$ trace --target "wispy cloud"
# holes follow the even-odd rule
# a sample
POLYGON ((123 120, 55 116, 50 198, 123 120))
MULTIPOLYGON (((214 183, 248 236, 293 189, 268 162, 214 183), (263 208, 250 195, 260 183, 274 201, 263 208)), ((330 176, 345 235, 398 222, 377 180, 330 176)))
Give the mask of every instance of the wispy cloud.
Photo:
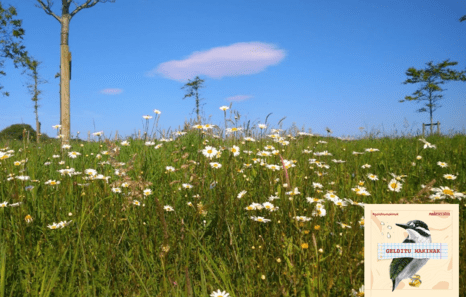
POLYGON ((99 92, 106 95, 117 95, 122 93, 123 91, 122 89, 114 88, 107 88, 109 89, 104 89, 99 92))
POLYGON ((246 95, 238 95, 234 96, 226 98, 227 101, 232 101, 237 102, 246 100, 253 97, 254 96, 246 95))
POLYGON ((235 76, 256 74, 265 70, 268 66, 275 65, 284 59, 285 55, 285 51, 277 48, 272 44, 257 42, 242 42, 227 46, 217 47, 204 51, 194 52, 187 58, 183 60, 174 60, 163 63, 148 73, 149 77, 159 74, 167 78, 180 81, 191 79, 198 75, 203 75, 218 79, 227 76, 235 76))

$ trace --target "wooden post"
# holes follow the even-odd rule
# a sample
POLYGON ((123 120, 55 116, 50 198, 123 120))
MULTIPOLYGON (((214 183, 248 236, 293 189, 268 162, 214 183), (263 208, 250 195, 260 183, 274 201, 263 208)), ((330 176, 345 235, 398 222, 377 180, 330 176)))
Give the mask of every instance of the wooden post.
POLYGON ((440 134, 440 123, 438 120, 437 124, 437 128, 439 128, 437 130, 439 136, 440 134))
POLYGON ((60 85, 60 93, 61 119, 62 131, 63 135, 62 142, 64 144, 69 144, 70 134, 70 63, 71 55, 68 44, 61 43, 61 59, 60 64, 61 68, 60 85))
POLYGON ((118 139, 118 130, 116 130, 115 139, 116 142, 118 139))
POLYGON ((40 137, 41 123, 38 121, 36 121, 36 140, 39 145, 40 142, 40 137))
POLYGON ((141 139, 141 130, 139 130, 138 133, 138 139, 141 139))
POLYGON ((88 131, 88 143, 90 140, 90 131, 88 131))

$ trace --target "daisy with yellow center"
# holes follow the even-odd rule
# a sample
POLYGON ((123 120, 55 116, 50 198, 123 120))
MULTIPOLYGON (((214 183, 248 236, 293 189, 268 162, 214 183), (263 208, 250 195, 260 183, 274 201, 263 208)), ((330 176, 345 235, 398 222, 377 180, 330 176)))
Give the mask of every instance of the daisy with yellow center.
POLYGON ((45 182, 45 184, 53 186, 60 184, 60 181, 50 180, 49 180, 45 182))
POLYGON ((340 199, 336 199, 334 202, 335 205, 342 207, 347 206, 347 202, 344 201, 340 199))
POLYGON ((209 124, 205 124, 203 127, 204 130, 211 129, 216 125, 209 124))
POLYGON ((54 222, 52 225, 48 225, 47 227, 53 230, 58 228, 61 226, 59 225, 54 222))
POLYGON ((317 216, 324 217, 326 214, 326 210, 322 207, 320 208, 316 208, 316 209, 312 214, 313 216, 317 216))
POLYGON ((274 171, 280 170, 280 166, 272 164, 268 165, 267 164, 267 168, 268 168, 274 171))
POLYGON ((333 192, 328 192, 328 193, 324 195, 324 199, 325 198, 334 202, 334 201, 338 199, 339 197, 332 193, 333 192))
POLYGON ((402 184, 395 179, 393 179, 389 182, 388 187, 390 191, 393 191, 400 192, 401 188, 402 188, 402 184))
POLYGON ((235 157, 239 155, 240 153, 239 147, 237 146, 233 146, 230 150, 233 154, 235 157))
POLYGON ((262 217, 255 217, 253 216, 250 218, 258 222, 265 223, 272 221, 270 219, 266 219, 262 217))
POLYGON ((216 148, 210 146, 206 146, 204 150, 202 151, 203 155, 209 158, 212 158, 217 155, 218 152, 216 148))
POLYGON ((448 196, 450 198, 456 198, 460 199, 466 195, 462 194, 464 193, 456 192, 448 187, 442 187, 442 186, 439 188, 432 188, 431 190, 441 194, 442 195, 448 196))
POLYGON ((438 193, 436 193, 432 195, 431 195, 428 197, 432 200, 436 200, 445 199, 445 195, 444 197, 439 191, 438 193))
POLYGON ((437 166, 438 165, 443 168, 448 167, 448 164, 444 162, 439 162, 441 161, 437 162, 437 166))
POLYGON ((445 179, 454 180, 458 177, 457 176, 450 174, 446 174, 443 176, 445 179))
POLYGON ((264 156, 264 157, 272 155, 271 154, 271 152, 265 151, 260 151, 262 152, 258 152, 259 157, 260 156, 264 156))
POLYGON ((241 127, 237 128, 238 127, 234 127, 232 128, 228 128, 226 129, 227 133, 239 132, 243 129, 241 127))
POLYGON ((167 211, 174 211, 174 208, 168 205, 166 205, 165 207, 164 205, 164 210, 167 211))
POLYGON ((33 218, 29 215, 28 214, 25 218, 25 220, 27 223, 31 223, 33 220, 33 218))
POLYGON ((311 197, 307 197, 306 200, 310 203, 315 203, 313 202, 319 203, 323 201, 322 199, 315 198, 311 197))
POLYGON ((378 180, 378 177, 376 175, 372 174, 368 174, 368 178, 374 181, 378 180))
POLYGON ((364 227, 365 223, 365 217, 363 216, 358 223, 359 223, 361 227, 364 227))
POLYGON ((220 163, 216 162, 211 162, 210 164, 212 168, 218 169, 222 167, 222 165, 220 163))

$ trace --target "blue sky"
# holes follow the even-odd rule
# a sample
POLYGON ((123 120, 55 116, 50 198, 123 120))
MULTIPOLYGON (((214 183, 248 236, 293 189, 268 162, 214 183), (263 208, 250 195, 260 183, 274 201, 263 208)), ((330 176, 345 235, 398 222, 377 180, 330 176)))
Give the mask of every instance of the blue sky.
MULTIPOLYGON (((430 121, 428 113, 416 113, 423 103, 397 102, 418 89, 421 85, 404 85, 407 68, 425 69, 427 62, 439 63, 447 59, 458 62, 452 69, 461 71, 466 69, 466 22, 459 23, 459 18, 466 13, 466 2, 449 0, 381 1, 364 0, 274 1, 269 0, 227 1, 188 1, 116 0, 115 3, 101 3, 77 13, 71 21, 69 43, 72 54, 71 105, 71 134, 80 131, 82 137, 89 131, 103 131, 107 136, 116 132, 128 136, 143 127, 142 115, 155 115, 153 109, 161 110, 159 127, 177 129, 188 119, 195 118, 193 98, 182 99, 186 91, 180 87, 197 75, 206 81, 199 94, 205 99, 204 113, 209 123, 223 126, 223 112, 218 108, 233 102, 232 108, 241 114, 241 120, 262 123, 270 112, 269 127, 275 127, 284 116, 283 129, 294 124, 324 135, 326 127, 332 128, 334 136, 361 135, 359 127, 384 130, 387 135, 396 130, 414 132, 430 121)), ((43 91, 39 116, 44 134, 55 135, 52 125, 59 124, 59 79, 53 76, 59 71, 60 51, 60 23, 35 5, 35 0, 10 0, 1 3, 14 5, 26 31, 24 42, 30 54, 42 64, 39 69, 41 76, 50 83, 40 86, 43 91)), ((33 105, 25 86, 29 79, 7 59, 4 70, 7 74, 0 82, 11 96, 1 98, 0 130, 14 123, 26 123, 36 127, 33 105)), ((434 121, 440 121, 442 132, 466 130, 466 82, 447 82, 439 108, 434 114, 434 121)), ((56 0, 52 10, 60 16, 60 1, 56 0)))

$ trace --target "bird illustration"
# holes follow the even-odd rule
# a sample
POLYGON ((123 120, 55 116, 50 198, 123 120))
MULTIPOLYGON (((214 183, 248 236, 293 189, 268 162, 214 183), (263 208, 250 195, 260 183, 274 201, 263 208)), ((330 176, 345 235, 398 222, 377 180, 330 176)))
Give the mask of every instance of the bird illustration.
MULTIPOLYGON (((406 257, 401 258, 394 258, 390 265, 390 278, 393 283, 392 293, 404 278, 405 279, 410 278, 422 268, 426 264, 429 259, 418 259, 406 257)), ((427 225, 423 221, 417 220, 413 220, 405 224, 395 224, 398 226, 405 229, 408 233, 408 237, 402 243, 432 243, 431 234, 427 225)))

